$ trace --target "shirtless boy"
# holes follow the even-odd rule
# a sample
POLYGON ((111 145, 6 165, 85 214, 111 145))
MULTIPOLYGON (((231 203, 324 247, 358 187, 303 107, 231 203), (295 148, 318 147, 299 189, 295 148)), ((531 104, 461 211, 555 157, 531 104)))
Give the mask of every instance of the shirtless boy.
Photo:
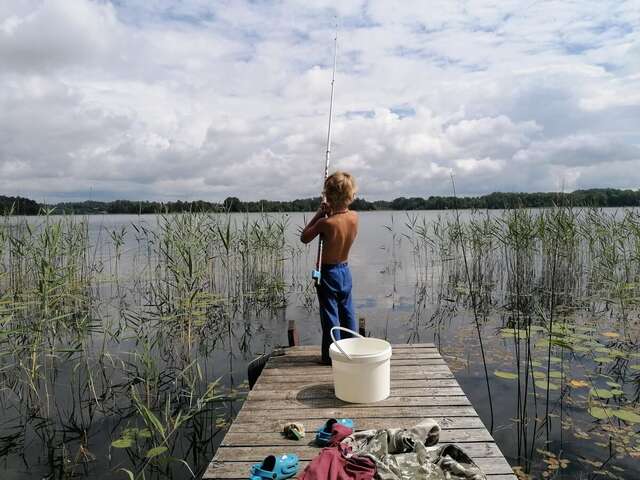
MULTIPOLYGON (((355 179, 349 173, 337 171, 327 178, 324 185, 324 194, 325 200, 318 211, 301 233, 301 242, 308 243, 321 234, 324 244, 322 255, 321 280, 317 288, 319 302, 322 331, 322 363, 330 363, 329 347, 332 342, 330 335, 331 327, 341 326, 357 332, 357 328, 351 293, 352 279, 348 264, 349 251, 356 237, 358 228, 358 214, 348 208, 353 201, 356 191, 355 179)), ((342 332, 341 335, 335 335, 337 339, 350 337, 348 333, 342 332)))

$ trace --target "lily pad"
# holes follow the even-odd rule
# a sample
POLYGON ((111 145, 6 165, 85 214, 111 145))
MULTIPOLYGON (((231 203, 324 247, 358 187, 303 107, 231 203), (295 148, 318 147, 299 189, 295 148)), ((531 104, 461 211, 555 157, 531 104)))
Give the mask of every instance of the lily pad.
POLYGON ((613 411, 613 414, 620 419, 626 422, 631 423, 640 423, 640 416, 638 413, 628 410, 621 409, 613 411))
POLYGON ((574 345, 573 348, 574 351, 584 353, 582 352, 587 352, 591 351, 591 349, 587 347, 578 345, 574 345))
POLYGON ((584 380, 572 379, 573 380, 569 381, 569 385, 575 388, 582 388, 589 387, 590 384, 584 380))
POLYGON ((608 409, 607 409, 600 407, 593 406, 588 409, 589 414, 593 417, 602 420, 607 418, 610 417, 612 412, 608 409))
POLYGON ((612 395, 617 396, 619 396, 624 395, 624 391, 620 389, 612 389, 611 391, 612 395))
POLYGON ((606 389, 603 389, 595 388, 590 391, 590 394, 597 397, 601 399, 609 399, 613 397, 613 395, 611 391, 606 389))
POLYGON ((621 386, 620 384, 612 381, 607 381, 606 384, 611 387, 614 388, 620 388, 621 386))
POLYGON ((604 332, 600 335, 607 337, 608 338, 617 338, 621 335, 615 332, 604 332))
POLYGON ((571 338, 575 340, 590 340, 593 338, 589 335, 580 333, 575 333, 571 335, 571 338))
POLYGON ((614 360, 610 357, 607 357, 602 356, 594 358, 594 361, 598 363, 609 363, 613 361, 614 360))
POLYGON ((564 377, 564 373, 560 371, 550 371, 549 373, 549 377, 557 379, 560 379, 564 377))
POLYGON ((549 382, 548 385, 546 381, 542 381, 544 382, 536 383, 536 386, 544 390, 547 390, 547 386, 549 390, 557 390, 561 387, 560 386, 554 383, 549 382))
POLYGON ((505 379, 517 379, 518 375, 517 374, 512 372, 499 371, 495 370, 494 373, 497 377, 505 379))

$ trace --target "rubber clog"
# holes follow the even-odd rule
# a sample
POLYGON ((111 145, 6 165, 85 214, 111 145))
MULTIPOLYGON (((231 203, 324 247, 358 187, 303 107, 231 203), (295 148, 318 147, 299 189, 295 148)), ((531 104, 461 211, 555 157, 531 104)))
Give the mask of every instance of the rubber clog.
POLYGON ((316 444, 322 446, 326 446, 329 442, 331 438, 332 434, 332 429, 333 425, 337 423, 345 427, 349 428, 354 429, 354 424, 353 420, 349 419, 333 419, 333 418, 326 421, 324 425, 319 428, 316 432, 316 444))
POLYGON ((262 463, 257 463, 252 466, 249 480, 262 480, 266 479, 273 480, 284 480, 292 477, 297 474, 298 470, 299 459, 297 455, 293 454, 278 455, 270 455, 265 458, 262 463))

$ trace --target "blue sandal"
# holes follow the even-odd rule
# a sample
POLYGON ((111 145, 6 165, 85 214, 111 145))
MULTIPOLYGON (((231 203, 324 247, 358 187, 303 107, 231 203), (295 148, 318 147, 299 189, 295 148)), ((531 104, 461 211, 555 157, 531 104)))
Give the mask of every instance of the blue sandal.
POLYGON ((251 468, 251 475, 248 480, 261 480, 265 479, 274 480, 283 480, 293 477, 298 471, 299 457, 294 454, 277 455, 270 455, 265 458, 262 463, 256 463, 251 468))
POLYGON ((316 431, 316 444, 322 446, 326 446, 329 442, 331 438, 332 434, 332 429, 333 425, 337 423, 345 427, 353 429, 354 428, 354 424, 353 420, 349 419, 332 419, 327 420, 327 422, 316 431))

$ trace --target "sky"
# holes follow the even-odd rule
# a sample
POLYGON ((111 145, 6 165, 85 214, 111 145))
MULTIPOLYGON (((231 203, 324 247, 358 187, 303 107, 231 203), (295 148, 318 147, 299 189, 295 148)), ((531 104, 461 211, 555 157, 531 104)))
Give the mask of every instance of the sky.
POLYGON ((323 173, 335 25, 338 24, 338 56, 336 76, 331 170, 347 170, 356 176, 360 196, 372 200, 410 196, 451 195, 453 175, 457 194, 476 195, 499 191, 566 191, 592 187, 640 188, 640 0, 545 0, 421 1, 229 0, 0 0, 0 194, 25 196, 47 202, 93 199, 220 200, 226 198, 287 200, 319 195, 323 173))

